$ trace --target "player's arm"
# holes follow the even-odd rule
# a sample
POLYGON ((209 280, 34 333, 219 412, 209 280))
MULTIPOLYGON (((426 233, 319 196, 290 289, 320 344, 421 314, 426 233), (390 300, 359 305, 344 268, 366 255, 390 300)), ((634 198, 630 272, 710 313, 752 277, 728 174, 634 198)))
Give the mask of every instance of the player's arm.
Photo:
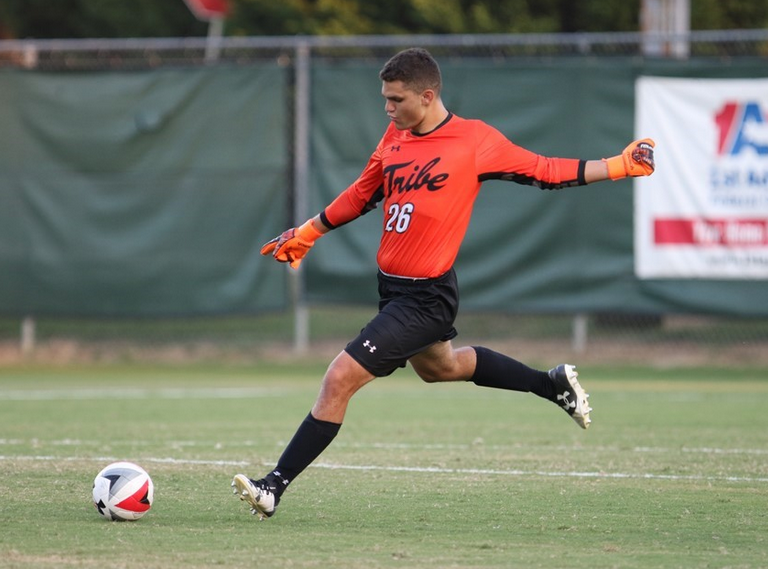
POLYGON ((499 177, 522 183, 532 184, 543 189, 558 189, 569 186, 582 185, 610 179, 616 180, 628 177, 648 176, 655 171, 654 150, 655 142, 647 138, 631 142, 619 155, 599 160, 582 160, 544 157, 536 155, 518 147, 515 154, 524 159, 520 160, 523 165, 518 172, 506 173, 499 177), (525 160, 526 152, 530 155, 525 160))
POLYGON ((491 179, 501 179, 538 187, 549 190, 582 185, 609 179, 650 175, 655 167, 653 151, 654 143, 651 139, 636 140, 630 144, 617 156, 600 160, 583 160, 542 156, 512 143, 498 131, 482 123, 477 122, 479 137, 477 162, 480 181, 491 179))
POLYGON ((610 179, 616 180, 628 177, 634 177, 647 176, 653 173, 655 169, 654 152, 655 142, 651 139, 636 140, 629 144, 619 155, 599 160, 586 160, 583 164, 583 182, 587 184, 610 179))
POLYGON ((289 263, 293 269, 298 269, 303 259, 318 239, 331 230, 349 222, 372 210, 383 197, 378 147, 365 169, 357 180, 331 202, 322 212, 298 227, 289 229, 263 245, 261 249, 261 255, 272 255, 278 262, 289 263))

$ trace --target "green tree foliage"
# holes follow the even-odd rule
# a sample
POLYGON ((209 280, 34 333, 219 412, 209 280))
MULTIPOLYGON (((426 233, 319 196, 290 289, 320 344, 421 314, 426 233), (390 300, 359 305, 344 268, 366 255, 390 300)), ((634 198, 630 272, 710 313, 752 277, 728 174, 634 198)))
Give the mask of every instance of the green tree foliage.
MULTIPOLYGON (((635 31, 639 29, 640 0, 230 0, 232 8, 224 31, 229 35, 247 36, 270 35, 435 34, 476 33, 545 33, 568 32, 635 31)), ((1 0, 0 5, 0 37, 33 38, 146 37, 201 36, 207 33, 207 24, 196 20, 182 0, 1 0)), ((768 0, 690 0, 692 29, 768 28, 768 0)))
POLYGON ((758 1, 754 0, 691 0, 692 7, 691 12, 691 29, 751 29, 768 27, 768 1, 762 0, 758 1))
POLYGON ((90 38, 198 36, 206 34, 207 25, 194 17, 182 0, 0 0, 0 36, 15 38, 90 38))
POLYGON ((265 0, 237 0, 229 26, 229 33, 236 35, 254 35, 282 33, 295 33, 329 35, 374 34, 545 33, 577 31, 617 31, 638 30, 639 0, 536 0, 392 0, 388 1, 344 0, 289 0, 278 3, 265 0))

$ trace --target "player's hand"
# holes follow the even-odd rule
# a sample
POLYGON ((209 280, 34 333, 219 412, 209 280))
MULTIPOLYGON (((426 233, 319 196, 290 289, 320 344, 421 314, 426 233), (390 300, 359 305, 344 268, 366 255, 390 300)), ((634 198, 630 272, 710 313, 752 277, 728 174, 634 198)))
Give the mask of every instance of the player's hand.
POLYGON ((621 154, 604 160, 608 168, 609 177, 613 180, 629 177, 647 176, 653 173, 655 169, 654 154, 654 150, 655 142, 649 138, 634 141, 625 148, 621 154))
POLYGON ((263 245, 260 252, 263 256, 271 254, 278 262, 289 263, 293 269, 298 269, 303 259, 314 244, 317 239, 323 235, 314 226, 310 219, 300 227, 289 229, 263 245))

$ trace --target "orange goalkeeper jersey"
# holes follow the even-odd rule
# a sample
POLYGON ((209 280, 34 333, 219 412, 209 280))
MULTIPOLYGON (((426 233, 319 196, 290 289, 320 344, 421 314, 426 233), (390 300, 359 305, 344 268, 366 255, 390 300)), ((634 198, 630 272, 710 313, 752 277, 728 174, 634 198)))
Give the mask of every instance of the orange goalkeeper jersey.
POLYGON ((468 120, 449 114, 445 121, 433 131, 420 135, 407 130, 399 131, 391 123, 360 176, 321 213, 322 222, 332 229, 350 221, 371 210, 383 200, 383 231, 377 256, 378 267, 386 274, 412 278, 434 278, 444 273, 452 267, 469 224, 474 202, 483 180, 500 179, 552 189, 584 184, 584 160, 543 157, 516 145, 494 128, 479 120, 468 120))

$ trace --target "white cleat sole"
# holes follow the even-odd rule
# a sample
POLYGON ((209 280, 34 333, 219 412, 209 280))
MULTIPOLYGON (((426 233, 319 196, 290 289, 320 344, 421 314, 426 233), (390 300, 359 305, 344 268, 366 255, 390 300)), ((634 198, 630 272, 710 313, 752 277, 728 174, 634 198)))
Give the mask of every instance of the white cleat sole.
POLYGON ((258 515, 260 522, 269 517, 267 513, 261 509, 258 503, 260 496, 259 490, 255 487, 245 475, 241 474, 236 474, 230 486, 233 488, 233 494, 237 495, 241 501, 246 501, 251 507, 250 511, 252 515, 258 515))
POLYGON ((589 404, 589 396, 580 385, 578 381, 578 373, 574 366, 566 364, 564 366, 567 378, 574 392, 576 405, 571 416, 576 423, 584 429, 587 429, 591 423, 590 413, 592 410, 589 404))

